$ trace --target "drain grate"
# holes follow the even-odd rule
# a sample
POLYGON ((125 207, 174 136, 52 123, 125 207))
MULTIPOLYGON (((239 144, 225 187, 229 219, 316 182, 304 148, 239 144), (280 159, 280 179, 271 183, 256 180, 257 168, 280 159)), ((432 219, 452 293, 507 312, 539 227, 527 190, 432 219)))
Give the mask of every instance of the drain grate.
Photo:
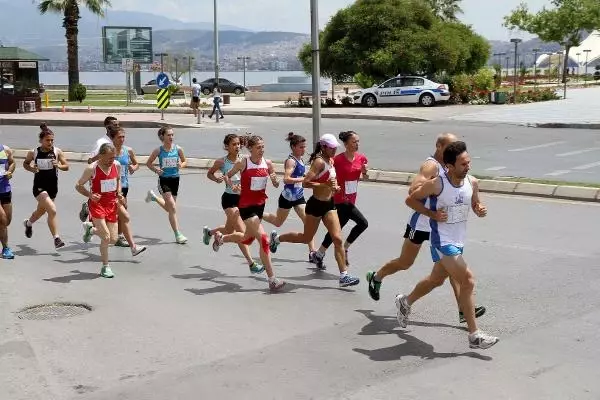
POLYGON ((85 314, 92 311, 92 307, 84 304, 66 303, 54 303, 50 304, 44 304, 27 307, 17 312, 18 319, 33 320, 41 320, 62 319, 69 318, 85 314))

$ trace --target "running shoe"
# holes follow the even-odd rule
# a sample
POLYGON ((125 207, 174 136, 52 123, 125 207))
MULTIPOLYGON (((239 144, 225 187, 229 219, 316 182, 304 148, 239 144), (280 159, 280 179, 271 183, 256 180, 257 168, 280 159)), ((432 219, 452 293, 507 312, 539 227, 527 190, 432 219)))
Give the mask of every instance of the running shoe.
POLYGON ((93 234, 93 224, 90 222, 84 222, 83 225, 84 231, 83 240, 85 243, 89 243, 91 241, 93 234))
POLYGON ((367 281, 368 285, 368 291, 371 298, 376 301, 379 301, 380 297, 380 292, 381 282, 377 282, 374 278, 375 278, 375 271, 369 271, 366 276, 367 281))
MULTIPOLYGON (((482 316, 486 313, 486 308, 483 306, 476 306, 475 309, 475 317, 478 318, 482 316)), ((466 323, 466 319, 464 318, 464 314, 461 312, 459 312, 459 322, 462 323, 466 323)))
POLYGON ((175 237, 177 245, 178 244, 186 244, 188 240, 185 236, 180 233, 177 233, 175 237))
POLYGON ((12 251, 9 247, 4 247, 2 251, 1 257, 4 259, 14 259, 15 257, 12 251))
POLYGON ((31 238, 33 233, 32 226, 33 225, 28 225, 29 220, 27 218, 24 222, 25 231, 25 235, 27 238, 31 238))
POLYGON ((157 198, 156 194, 151 190, 149 190, 145 199, 145 202, 148 203, 152 202, 153 201, 157 198))
POLYGON ((147 248, 146 246, 140 245, 141 246, 136 246, 131 249, 132 255, 134 257, 140 254, 146 250, 147 248))
POLYGON ((117 241, 115 242, 115 246, 118 247, 126 247, 124 248, 130 247, 130 245, 127 241, 123 235, 119 235, 117 241))
POLYGON ((286 282, 278 278, 274 278, 274 279, 269 281, 269 287, 270 291, 275 292, 281 290, 286 284, 286 282))
POLYGON ((269 245, 271 253, 276 253, 279 243, 277 231, 275 230, 273 230, 270 235, 270 245, 269 245))
POLYGON ((65 247, 65 244, 60 237, 56 237, 55 239, 54 237, 54 245, 57 250, 63 247, 65 247))
POLYGON ((495 345, 499 340, 500 338, 489 335, 479 330, 470 335, 469 333, 468 339, 469 343, 469 347, 475 349, 487 349, 495 345))
POLYGON ((308 262, 311 263, 316 264, 316 256, 317 252, 315 251, 310 251, 309 253, 308 262))
POLYGON ((81 222, 85 222, 87 219, 89 215, 89 210, 88 203, 87 201, 83 203, 82 204, 81 209, 79 213, 79 218, 81 222))
POLYGON ((209 245, 210 243, 210 236, 211 238, 210 229, 206 226, 204 226, 203 229, 203 242, 205 245, 209 245))
POLYGON ((100 275, 105 278, 113 278, 114 276, 114 275, 110 267, 111 266, 105 265, 107 266, 103 266, 101 270, 100 275))
POLYGON ((358 285, 360 281, 359 278, 347 274, 342 277, 340 277, 339 282, 339 286, 342 287, 346 287, 358 285))
POLYGON ((398 294, 395 299, 395 303, 397 308, 397 320, 399 324, 402 328, 406 328, 408 324, 408 318, 411 312, 411 306, 408 305, 407 300, 407 296, 402 295, 398 294))
POLYGON ((324 263, 324 254, 322 255, 318 252, 316 252, 314 257, 316 266, 319 270, 325 270, 326 268, 326 267, 324 263))
POLYGON ((256 262, 253 262, 249 267, 251 273, 254 274, 259 274, 263 272, 264 272, 265 269, 264 266, 256 262))
POLYGON ((213 246, 212 244, 213 251, 218 252, 220 247, 223 245, 223 234, 219 232, 216 232, 214 235, 213 246))

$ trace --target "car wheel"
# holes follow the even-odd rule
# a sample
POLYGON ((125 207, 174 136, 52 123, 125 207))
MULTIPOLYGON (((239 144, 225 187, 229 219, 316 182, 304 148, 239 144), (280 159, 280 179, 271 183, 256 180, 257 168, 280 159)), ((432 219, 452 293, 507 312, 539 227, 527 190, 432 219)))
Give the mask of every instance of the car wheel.
POLYGON ((368 107, 376 107, 377 105, 377 100, 374 95, 368 94, 364 96, 362 100, 362 104, 368 107))
POLYGON ((242 89, 240 88, 235 88, 234 90, 234 94, 236 95, 240 95, 242 93, 242 89))
POLYGON ((204 95, 210 95, 211 92, 208 88, 204 88, 206 89, 202 89, 204 90, 202 91, 204 95))
POLYGON ((419 104, 425 107, 430 107, 434 105, 435 105, 435 98, 430 94, 426 93, 422 95, 419 100, 419 104))

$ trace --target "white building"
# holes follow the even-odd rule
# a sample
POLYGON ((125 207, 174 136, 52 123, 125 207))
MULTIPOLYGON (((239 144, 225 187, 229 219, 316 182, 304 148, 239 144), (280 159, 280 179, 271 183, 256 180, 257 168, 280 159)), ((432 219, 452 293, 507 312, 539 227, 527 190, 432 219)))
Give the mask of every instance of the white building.
MULTIPOLYGON (((581 46, 571 48, 569 54, 569 68, 580 66, 580 74, 584 74, 587 56, 588 70, 588 74, 593 73, 597 65, 600 65, 600 31, 595 30, 582 42, 581 46), (589 52, 585 52, 584 50, 590 50, 589 52)), ((548 53, 540 55, 536 61, 538 68, 548 68, 549 64, 556 66, 559 61, 559 57, 563 61, 565 52, 564 50, 559 53, 548 54, 548 53)))

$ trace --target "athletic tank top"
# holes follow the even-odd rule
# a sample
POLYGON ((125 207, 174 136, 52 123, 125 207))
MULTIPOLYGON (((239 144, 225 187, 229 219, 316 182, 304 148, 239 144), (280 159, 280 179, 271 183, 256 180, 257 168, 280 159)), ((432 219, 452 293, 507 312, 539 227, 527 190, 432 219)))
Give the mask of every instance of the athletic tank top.
POLYGON ((118 170, 119 162, 115 160, 107 173, 104 172, 97 161, 92 164, 94 171, 91 180, 91 191, 95 194, 100 194, 101 198, 99 202, 100 204, 111 205, 117 201, 117 179, 119 175, 118 170))
POLYGON ((53 184, 57 184, 58 180, 58 168, 53 165, 53 161, 57 160, 57 156, 59 149, 55 147, 49 151, 45 151, 40 147, 34 150, 34 162, 37 166, 39 170, 34 176, 34 187, 47 187, 43 185, 53 184))
POLYGON ((4 146, 0 144, 0 193, 7 193, 11 192, 11 187, 10 180, 6 176, 9 167, 8 154, 7 154, 4 146))
POLYGON ((120 153, 118 157, 116 157, 116 161, 118 161, 121 166, 121 186, 124 188, 128 188, 128 182, 130 159, 129 152, 130 148, 126 146, 123 146, 120 153))
POLYGON ((364 154, 359 153, 355 153, 353 161, 348 160, 345 153, 341 153, 334 157, 334 162, 338 185, 342 188, 339 192, 334 193, 334 203, 339 204, 346 203, 355 204, 358 190, 358 183, 362 174, 362 169, 363 165, 368 163, 368 160, 364 154))
MULTIPOLYGON (((409 216, 409 225, 411 229, 426 232, 430 232, 431 229, 428 217, 417 212, 411 209, 409 216)), ((438 167, 438 176, 441 176, 445 174, 445 169, 434 157, 430 156, 424 161, 434 161, 438 167)), ((422 201, 426 208, 430 208, 429 198, 422 200, 422 201)))
POLYGON ((251 161, 250 157, 246 157, 246 168, 241 173, 241 193, 239 203, 239 208, 246 208, 246 207, 263 205, 268 197, 266 191, 267 181, 269 178, 268 165, 263 157, 258 165, 251 161))
MULTIPOLYGON (((285 184, 282 192, 282 196, 289 201, 295 201, 303 198, 304 194, 304 190, 302 182, 298 182, 290 184, 285 184)), ((306 167, 302 159, 298 159, 291 154, 287 157, 295 162, 295 166, 290 177, 295 178, 299 178, 305 176, 306 167)))
MULTIPOLYGON (((223 165, 220 169, 221 173, 225 175, 231 170, 237 161, 234 162, 229 159, 227 155, 223 159, 223 165)), ((232 178, 231 176, 231 181, 233 185, 239 185, 241 178, 239 171, 232 178)), ((226 184, 225 192, 231 194, 239 194, 233 190, 231 186, 226 184)))
POLYGON ((324 183, 328 182, 330 178, 336 178, 336 173, 335 168, 332 167, 334 166, 323 159, 325 163, 325 167, 313 180, 313 182, 322 183, 324 183))
POLYGON ((179 177, 179 171, 178 160, 179 162, 178 146, 174 144, 170 151, 166 151, 161 144, 158 158, 160 167, 163 171, 162 177, 179 177))
POLYGON ((442 185, 442 192, 437 196, 430 196, 430 207, 432 211, 445 210, 448 214, 448 218, 447 222, 438 222, 434 220, 430 220, 431 231, 430 242, 433 247, 442 247, 448 245, 453 245, 459 247, 463 247, 466 239, 466 227, 470 209, 473 190, 469 176, 466 177, 462 185, 458 187, 452 185, 445 172, 437 179, 441 179, 442 185))

